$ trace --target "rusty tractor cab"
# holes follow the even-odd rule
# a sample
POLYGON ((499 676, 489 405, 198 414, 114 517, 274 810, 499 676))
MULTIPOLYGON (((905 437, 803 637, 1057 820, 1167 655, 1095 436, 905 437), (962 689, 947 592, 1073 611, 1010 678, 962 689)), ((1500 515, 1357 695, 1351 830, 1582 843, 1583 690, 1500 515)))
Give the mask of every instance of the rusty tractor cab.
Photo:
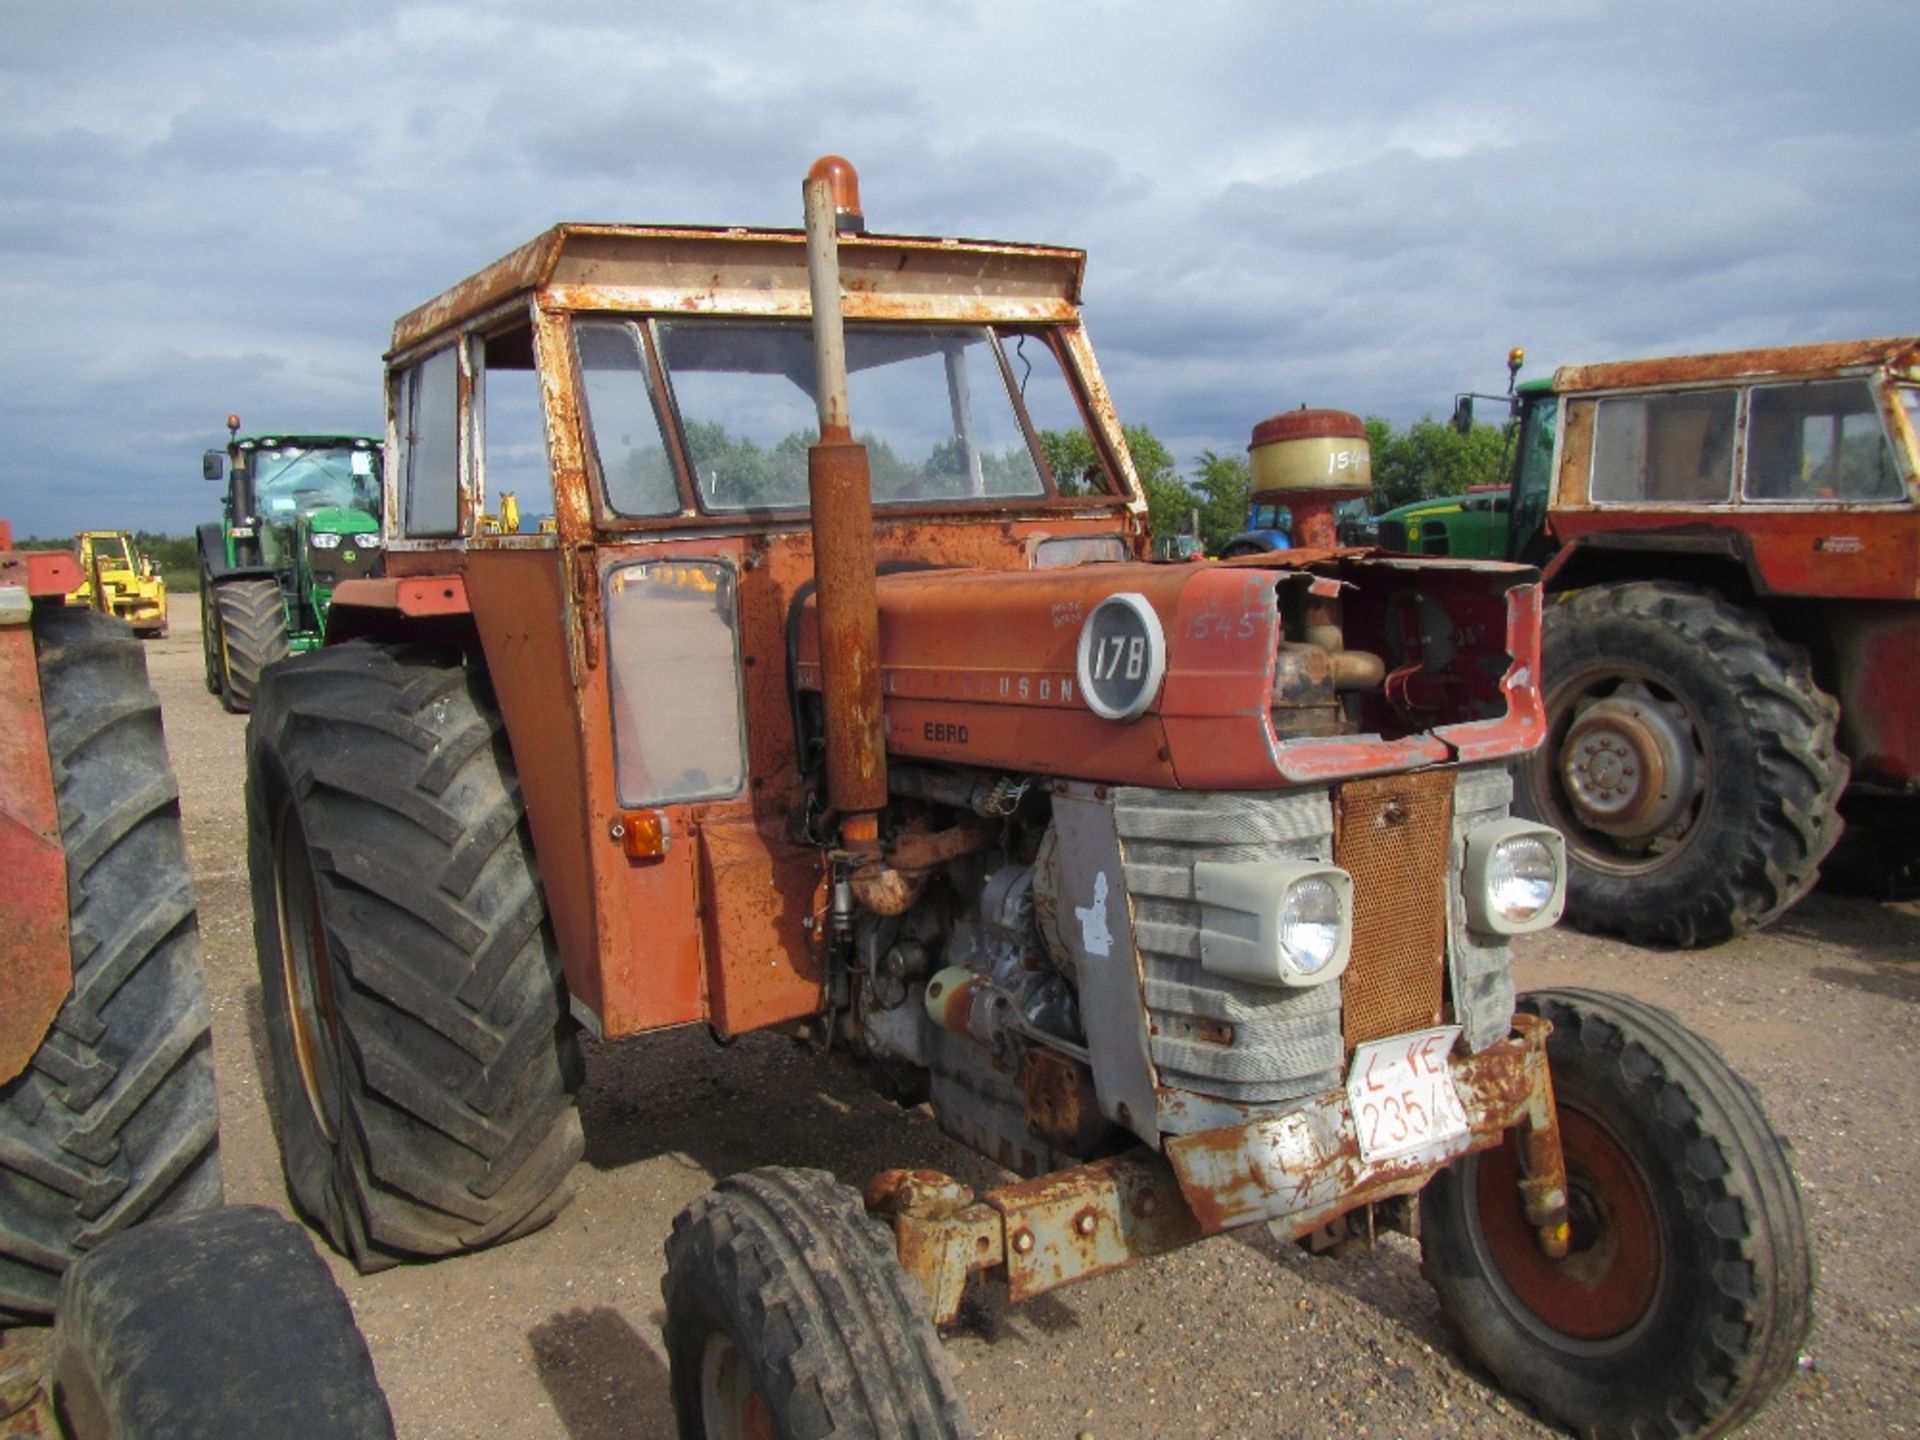
POLYGON ((1435 562, 1331 545, 1333 499, 1367 484, 1365 436, 1350 415, 1287 411, 1254 431, 1255 484, 1293 505, 1300 548, 1226 565, 1150 564, 1142 492, 1080 317, 1081 251, 865 233, 844 160, 809 176, 806 231, 562 225, 398 321, 389 360, 388 574, 340 586, 326 647, 268 673, 249 730, 250 865, 283 1160, 295 1201, 363 1267, 508 1241, 552 1216, 579 1151, 577 1025, 610 1040, 674 1026, 809 1028, 1019 1178, 981 1193, 927 1171, 882 1174, 859 1196, 817 1170, 771 1168, 729 1177, 680 1217, 668 1246, 666 1339, 683 1434, 961 1435, 968 1422, 934 1335, 978 1273, 1023 1298, 1225 1230, 1267 1221, 1323 1244, 1390 1226, 1421 1233, 1429 1272, 1471 1350, 1517 1391, 1576 1426, 1642 1412, 1706 1431, 1756 1407, 1789 1369, 1808 1321, 1808 1250, 1793 1177, 1750 1091, 1672 1017, 1620 997, 1513 993, 1508 940, 1557 917, 1563 857, 1549 828, 1509 817, 1508 762, 1541 736, 1536 573, 1499 562, 1435 562), (1038 432, 1080 427, 1103 462, 1097 488, 1050 475, 1038 432), (503 477, 551 531, 484 525, 503 477))
POLYGON ((1521 386, 1509 554, 1542 565, 1550 600, 1543 637, 1548 738, 1517 774, 1519 807, 1563 830, 1569 844, 1569 916, 1578 924, 1661 945, 1709 944, 1772 920, 1808 891, 1824 869, 1854 887, 1895 899, 1920 892, 1920 441, 1920 339, 1899 337, 1559 368, 1549 380, 1521 386))

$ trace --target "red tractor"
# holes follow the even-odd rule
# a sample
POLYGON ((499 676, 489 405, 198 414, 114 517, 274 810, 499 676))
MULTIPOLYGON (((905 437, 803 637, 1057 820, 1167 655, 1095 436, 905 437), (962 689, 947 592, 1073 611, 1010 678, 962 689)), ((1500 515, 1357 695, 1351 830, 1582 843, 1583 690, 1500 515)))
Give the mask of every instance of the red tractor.
POLYGON ((1519 453, 1513 480, 1509 555, 1542 566, 1549 598, 1543 637, 1548 740, 1519 768, 1517 802, 1525 812, 1559 827, 1569 846, 1569 918, 1649 944, 1712 944, 1775 918, 1811 888, 1845 827, 1849 836, 1827 864, 1855 886, 1889 898, 1920 893, 1920 372, 1920 340, 1904 337, 1567 367, 1518 389, 1519 453))
POLYGON ((857 1193, 816 1169, 766 1168, 728 1177, 680 1216, 667 1247, 665 1340, 683 1435, 963 1435, 970 1427, 934 1332, 983 1274, 1021 1299, 1220 1232, 1268 1222, 1317 1243, 1417 1228, 1434 1285, 1469 1348, 1506 1383, 1567 1424, 1713 1432, 1754 1411, 1790 1369, 1809 1320, 1810 1255, 1794 1177, 1750 1089, 1669 1014, 1586 991, 1515 996, 1508 942, 1558 917, 1564 858, 1551 828, 1510 816, 1507 764, 1541 737, 1536 572, 1511 564, 1398 558, 1335 545, 1331 495, 1365 488, 1365 432, 1340 412, 1287 411, 1254 430, 1254 483, 1292 503, 1297 548, 1232 564, 1151 564, 1143 496, 1081 319, 1081 251, 866 233, 846 162, 829 158, 808 177, 805 231, 609 225, 557 227, 398 321, 389 358, 387 576, 339 587, 324 648, 268 672, 249 726, 248 796, 256 927, 285 1174, 298 1205, 364 1268, 512 1240, 554 1215, 580 1148, 576 1027, 611 1041, 676 1026, 803 1031, 869 1065, 881 1087, 1020 1177, 979 1193, 940 1173, 891 1170, 857 1193), (1040 432, 1080 428, 1093 443, 1099 483, 1049 473, 1040 432), (490 525, 502 479, 552 527, 490 525))

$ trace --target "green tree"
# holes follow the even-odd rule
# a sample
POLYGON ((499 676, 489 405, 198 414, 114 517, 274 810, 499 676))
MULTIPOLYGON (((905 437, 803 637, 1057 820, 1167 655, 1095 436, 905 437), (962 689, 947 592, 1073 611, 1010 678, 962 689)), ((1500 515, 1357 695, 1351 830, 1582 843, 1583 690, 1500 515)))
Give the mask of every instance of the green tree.
POLYGON ((1465 436, 1428 415, 1400 433, 1380 417, 1370 417, 1366 423, 1372 454, 1375 511, 1385 510, 1430 497, 1463 493, 1471 486, 1504 482, 1508 427, 1477 424, 1465 436))
POLYGON ((1200 534, 1208 552, 1216 555, 1233 536, 1246 528, 1250 486, 1249 466, 1245 457, 1219 454, 1208 448, 1197 458, 1194 485, 1200 496, 1200 534))
MULTIPOLYGON (((1125 439, 1149 506, 1150 529, 1154 535, 1179 533, 1183 530, 1197 497, 1179 475, 1171 452, 1145 425, 1124 426, 1125 439)), ((1090 436, 1083 428, 1066 431, 1040 431, 1041 451, 1063 495, 1090 494, 1106 489, 1102 466, 1090 436)))

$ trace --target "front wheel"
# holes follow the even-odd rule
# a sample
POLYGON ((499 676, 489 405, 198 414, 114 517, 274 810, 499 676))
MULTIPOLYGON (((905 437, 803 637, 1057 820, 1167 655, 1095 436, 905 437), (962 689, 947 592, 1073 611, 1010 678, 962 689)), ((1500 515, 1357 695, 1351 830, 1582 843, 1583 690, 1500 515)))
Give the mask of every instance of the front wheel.
POLYGON ((249 712, 265 668, 289 656, 290 648, 285 602, 277 581, 269 580, 229 580, 214 588, 211 601, 217 612, 218 660, 221 704, 232 713, 249 712))
POLYGON ((1547 1048, 1566 1159, 1573 1240, 1565 1259, 1545 1257, 1522 1210, 1515 1144, 1465 1158, 1430 1182, 1421 1200, 1422 1266, 1469 1353, 1507 1388, 1562 1424, 1592 1438, 1718 1435, 1756 1412, 1790 1372, 1809 1328, 1812 1261, 1800 1197, 1786 1156, 1754 1093, 1713 1047, 1667 1012, 1623 996, 1568 989, 1523 995, 1520 1007, 1554 1024, 1547 1048))
POLYGON ((865 1212, 857 1194, 822 1171, 768 1167, 728 1177, 677 1217, 667 1250, 665 1334, 681 1440, 731 1440, 735 1437, 955 1440, 974 1434, 920 1291, 898 1263, 890 1230, 865 1212))

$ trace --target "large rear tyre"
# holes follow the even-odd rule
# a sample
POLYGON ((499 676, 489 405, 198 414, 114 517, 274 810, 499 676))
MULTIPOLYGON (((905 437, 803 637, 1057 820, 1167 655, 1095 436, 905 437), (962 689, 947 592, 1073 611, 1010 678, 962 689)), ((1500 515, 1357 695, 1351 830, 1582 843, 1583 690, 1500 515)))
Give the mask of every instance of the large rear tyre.
POLYGON ((1525 995, 1520 1006, 1555 1025, 1547 1045, 1567 1164, 1573 1240, 1569 1255, 1556 1262, 1540 1251, 1522 1210, 1514 1145, 1468 1157, 1431 1181, 1420 1201, 1423 1268, 1470 1355, 1507 1387, 1559 1422, 1594 1440, 1721 1434, 1752 1415, 1791 1371, 1809 1327, 1812 1262, 1800 1197, 1783 1148, 1753 1092, 1713 1047, 1667 1012, 1625 997, 1570 989, 1525 995))
POLYGON ((55 1401, 64 1432, 74 1440, 202 1440, 206 1437, 273 1436, 285 1440, 390 1440, 395 1433, 390 1413, 348 1302, 301 1228, 265 1208, 247 1205, 158 1221, 110 1242, 72 1267, 63 1285, 52 1361, 55 1401))
POLYGON ((217 1100, 209 1050, 210 1021, 191 876, 157 700, 148 687, 144 656, 124 624, 85 610, 41 607, 32 618, 39 678, 67 870, 73 988, 27 1069, 0 1089, 0 1324, 44 1318, 53 1311, 61 1274, 77 1256, 138 1221, 217 1204, 221 1198, 217 1100))
POLYGON ((952 1440, 974 1434, 918 1285, 899 1266, 890 1229, 866 1213, 857 1194, 822 1171, 769 1167, 730 1176, 677 1217, 667 1247, 665 1335, 681 1440, 731 1440, 735 1437, 952 1440))
POLYGON ((1568 919, 1580 929, 1618 933, 1634 943, 1685 947, 1717 943, 1774 919, 1811 889, 1842 828, 1836 808, 1849 768, 1835 745, 1838 704, 1815 686, 1805 651, 1780 639, 1761 619, 1702 589, 1668 582, 1637 582, 1584 589, 1547 609, 1542 640, 1548 739, 1516 769, 1516 809, 1560 829, 1568 841, 1568 919))
POLYGON ((251 579, 222 581, 212 591, 212 602, 216 611, 219 654, 220 697, 224 707, 233 713, 245 713, 251 709, 264 669, 291 654, 284 599, 276 581, 251 579))
POLYGON ((502 1243, 540 1227, 566 1202, 566 1180, 583 1147, 574 1098, 582 1068, 563 1000, 559 964, 499 713, 482 683, 453 651, 356 643, 307 653, 267 674, 248 733, 249 856, 259 965, 273 1079, 269 1099, 289 1189, 296 1203, 361 1270, 502 1243))

